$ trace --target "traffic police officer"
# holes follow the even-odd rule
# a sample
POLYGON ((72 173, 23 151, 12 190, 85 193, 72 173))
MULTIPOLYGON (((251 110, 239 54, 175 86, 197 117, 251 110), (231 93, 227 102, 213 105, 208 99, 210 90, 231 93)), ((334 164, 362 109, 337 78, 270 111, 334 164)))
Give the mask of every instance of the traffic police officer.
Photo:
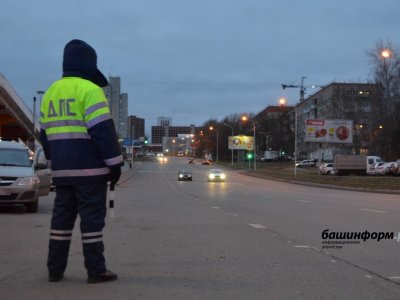
POLYGON ((94 283, 113 280, 117 279, 117 275, 106 269, 102 231, 105 225, 107 185, 107 180, 113 184, 117 183, 121 174, 122 158, 114 125, 102 87, 108 86, 108 81, 97 68, 97 56, 95 50, 85 42, 80 40, 72 40, 64 47, 63 68, 63 77, 52 84, 43 97, 40 120, 41 126, 41 141, 47 158, 52 167, 53 183, 56 187, 56 194, 51 223, 48 260, 49 281, 58 281, 62 279, 66 268, 68 255, 74 225, 78 212, 81 220, 80 226, 83 246, 84 262, 88 275, 87 283, 94 283))

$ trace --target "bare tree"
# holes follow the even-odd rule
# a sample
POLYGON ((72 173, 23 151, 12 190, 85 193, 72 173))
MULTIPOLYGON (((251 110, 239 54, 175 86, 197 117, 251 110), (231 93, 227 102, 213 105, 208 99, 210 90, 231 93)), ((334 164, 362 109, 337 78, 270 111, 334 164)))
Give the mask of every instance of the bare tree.
POLYGON ((399 47, 389 40, 387 41, 378 41, 373 50, 367 52, 372 69, 373 79, 377 84, 381 84, 384 90, 382 102, 380 106, 373 118, 376 120, 382 120, 381 128, 382 142, 387 150, 385 152, 384 156, 388 159, 394 159, 399 155, 400 147, 400 138, 398 133, 400 132, 400 122, 399 118, 400 110, 400 51, 399 47))

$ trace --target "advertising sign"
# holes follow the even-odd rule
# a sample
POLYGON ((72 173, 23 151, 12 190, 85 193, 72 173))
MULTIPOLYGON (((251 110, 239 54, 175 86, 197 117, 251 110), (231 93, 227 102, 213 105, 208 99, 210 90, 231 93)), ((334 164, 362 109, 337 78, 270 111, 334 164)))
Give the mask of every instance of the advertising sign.
POLYGON ((246 136, 240 135, 242 136, 229 136, 228 143, 228 148, 232 150, 253 150, 254 143, 254 139, 253 136, 246 136))
POLYGON ((310 119, 305 121, 306 128, 305 137, 305 142, 311 142, 344 143, 352 143, 353 141, 352 131, 353 125, 353 120, 335 120, 310 119))

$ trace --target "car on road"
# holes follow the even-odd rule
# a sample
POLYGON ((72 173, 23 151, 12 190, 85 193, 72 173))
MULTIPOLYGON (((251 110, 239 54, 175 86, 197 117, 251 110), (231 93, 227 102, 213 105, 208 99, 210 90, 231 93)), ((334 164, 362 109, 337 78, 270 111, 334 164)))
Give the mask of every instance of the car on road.
POLYGON ((202 165, 210 165, 210 161, 205 159, 202 161, 202 165))
POLYGON ((217 181, 224 182, 226 178, 226 174, 220 169, 211 169, 208 173, 208 180, 209 182, 213 182, 217 181))
POLYGON ((190 158, 188 162, 190 164, 195 164, 195 159, 194 158, 190 158))
POLYGON ((191 171, 187 170, 180 170, 182 171, 178 171, 178 176, 177 180, 180 181, 192 181, 193 175, 191 171))
POLYGON ((164 163, 168 162, 168 158, 165 156, 158 156, 158 158, 157 156, 158 160, 160 163, 164 163))
POLYGON ((29 212, 36 212, 38 208, 39 197, 48 195, 52 184, 51 170, 49 168, 42 148, 38 147, 31 158, 28 147, 24 144, 19 142, 5 141, 0 141, 0 205, 25 205, 29 212))

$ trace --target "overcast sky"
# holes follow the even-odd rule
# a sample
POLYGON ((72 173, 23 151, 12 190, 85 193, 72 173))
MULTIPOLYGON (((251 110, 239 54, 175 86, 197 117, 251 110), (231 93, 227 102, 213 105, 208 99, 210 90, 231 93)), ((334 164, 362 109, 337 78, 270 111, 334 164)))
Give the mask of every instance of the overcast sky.
POLYGON ((396 45, 400 45, 400 0, 184 0, 128 0, 102 1, 72 0, 68 1, 40 0, 2 0, 0 15, 0 70, 28 106, 32 108, 32 99, 38 90, 44 90, 61 76, 63 47, 73 38, 83 39, 96 49, 98 56, 98 67, 107 76, 121 76, 121 91, 128 93, 129 105, 128 114, 145 118, 147 133, 160 116, 171 117, 173 125, 182 126, 193 124, 200 126, 211 117, 219 120, 233 113, 251 112, 257 113, 269 105, 276 105, 280 97, 286 97, 291 106, 298 102, 299 88, 282 90, 281 83, 299 85, 302 76, 306 76, 307 96, 317 91, 310 88, 313 84, 324 85, 334 82, 366 82, 371 79, 371 68, 366 52, 372 50, 377 42, 390 40, 396 45))

